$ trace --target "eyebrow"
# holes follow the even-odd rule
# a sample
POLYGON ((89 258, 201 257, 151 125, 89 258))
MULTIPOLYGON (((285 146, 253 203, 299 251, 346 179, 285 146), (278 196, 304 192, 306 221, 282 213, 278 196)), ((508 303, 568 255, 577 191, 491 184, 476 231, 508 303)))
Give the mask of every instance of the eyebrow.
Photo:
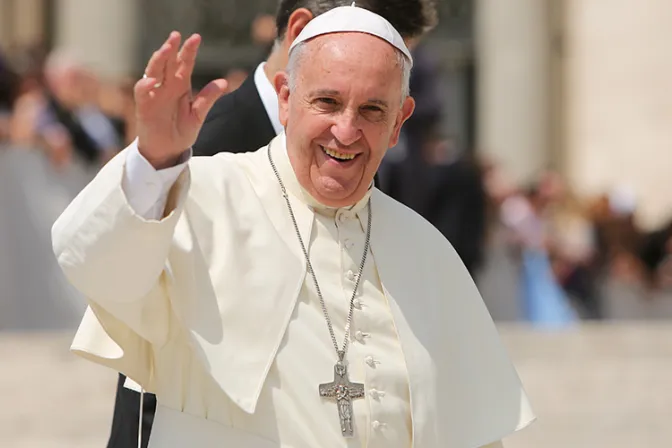
POLYGON ((373 98, 375 99, 369 99, 368 102, 379 105, 386 108, 387 106, 388 108, 388 102, 383 100, 377 99, 373 98))
POLYGON ((340 92, 336 90, 330 89, 319 89, 312 92, 311 92, 310 96, 319 96, 323 95, 332 96, 336 96, 340 94, 340 92))
MULTIPOLYGON (((323 95, 330 96, 337 96, 341 94, 338 90, 330 89, 319 89, 311 92, 311 96, 319 96, 323 95)), ((388 107, 388 102, 381 99, 372 98, 367 100, 367 102, 379 105, 384 107, 388 107)))

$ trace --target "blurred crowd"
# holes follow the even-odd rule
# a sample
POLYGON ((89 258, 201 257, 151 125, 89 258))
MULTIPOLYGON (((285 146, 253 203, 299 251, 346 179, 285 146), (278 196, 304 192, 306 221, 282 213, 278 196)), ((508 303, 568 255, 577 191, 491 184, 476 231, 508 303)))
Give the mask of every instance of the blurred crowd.
MULTIPOLYGON (((654 291, 672 287, 672 221, 654 231, 639 229, 636 223, 637 202, 635 196, 625 188, 617 188, 599 197, 587 199, 575 196, 560 174, 552 171, 541 173, 531 185, 514 185, 497 164, 455 144, 443 129, 444 112, 438 92, 438 64, 421 43, 415 50, 415 64, 410 88, 417 102, 416 112, 404 128, 401 142, 388 153, 379 173, 380 188, 424 216, 451 241, 472 274, 476 275, 486 261, 489 246, 501 234, 514 260, 518 260, 523 271, 526 254, 542 255, 550 279, 580 317, 602 318, 601 286, 606 279, 616 278, 654 291)), ((134 79, 111 82, 101 78, 73 55, 59 51, 48 53, 38 48, 12 51, 12 58, 0 54, 0 149, 9 147, 42 152, 56 171, 75 162, 99 168, 135 138, 133 94, 134 79)), ((252 27, 252 40, 269 49, 275 37, 273 18, 259 17, 252 27)), ((249 68, 232 68, 223 74, 229 81, 229 90, 235 90, 253 70, 249 68)))
POLYGON ((76 159, 91 165, 100 165, 106 162, 133 138, 134 131, 132 82, 106 83, 74 56, 65 52, 58 51, 47 54, 39 48, 29 48, 17 53, 11 61, 0 54, 0 138, 14 147, 29 149, 40 148, 56 170, 66 166, 76 159))
POLYGON ((508 184, 494 166, 485 167, 485 181, 491 208, 504 229, 508 246, 521 258, 525 252, 543 252, 547 258, 549 269, 555 281, 583 317, 600 318, 603 314, 602 286, 606 280, 617 280, 620 284, 636 286, 644 291, 655 292, 672 287, 672 220, 655 230, 644 230, 636 224, 637 201, 632 191, 625 187, 618 187, 595 198, 579 199, 559 174, 552 171, 543 172, 530 186, 521 187, 508 184))

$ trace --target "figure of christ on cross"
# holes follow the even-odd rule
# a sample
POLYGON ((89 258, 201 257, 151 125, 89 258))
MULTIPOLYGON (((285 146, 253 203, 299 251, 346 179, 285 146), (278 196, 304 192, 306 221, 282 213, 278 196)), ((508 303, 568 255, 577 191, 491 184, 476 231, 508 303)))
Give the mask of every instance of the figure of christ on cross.
POLYGON ((352 419, 352 400, 365 397, 364 385, 360 383, 352 383, 349 381, 347 368, 345 364, 339 361, 334 368, 334 381, 330 383, 319 384, 319 393, 321 397, 335 399, 337 403, 342 433, 343 437, 353 437, 354 433, 352 419))

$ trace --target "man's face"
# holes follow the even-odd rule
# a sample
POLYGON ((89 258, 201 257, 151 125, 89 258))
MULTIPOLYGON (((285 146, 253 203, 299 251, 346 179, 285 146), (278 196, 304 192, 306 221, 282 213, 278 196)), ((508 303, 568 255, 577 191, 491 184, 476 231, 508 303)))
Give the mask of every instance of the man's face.
POLYGON ((414 102, 410 97, 402 101, 402 70, 394 48, 383 40, 363 33, 342 33, 320 36, 307 43, 297 69, 294 90, 290 91, 285 73, 276 77, 280 105, 280 119, 286 129, 289 157, 300 184, 316 199, 327 206, 340 207, 353 204, 362 198, 368 189, 386 151, 397 143, 401 125, 413 112, 414 102))

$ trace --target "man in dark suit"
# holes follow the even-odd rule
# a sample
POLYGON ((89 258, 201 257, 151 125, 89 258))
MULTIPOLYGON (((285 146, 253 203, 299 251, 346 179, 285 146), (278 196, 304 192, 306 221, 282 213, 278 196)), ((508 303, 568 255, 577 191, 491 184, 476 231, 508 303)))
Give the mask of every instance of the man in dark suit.
MULTIPOLYGON (((276 20, 278 38, 268 59, 255 70, 237 90, 219 99, 209 113, 193 150, 195 155, 212 155, 222 152, 244 152, 257 150, 265 145, 283 130, 278 115, 278 100, 271 81, 276 73, 284 69, 287 63, 289 46, 312 18, 335 7, 349 5, 353 0, 280 0, 276 20)), ((384 17, 395 27, 410 46, 426 32, 435 26, 437 19, 436 7, 433 0, 357 0, 357 6, 371 10, 384 17)), ((132 448, 137 446, 140 399, 140 395, 132 382, 120 374, 118 383, 113 422, 108 448, 132 448)), ((143 407, 142 446, 147 447, 157 401, 153 395, 145 393, 143 407)))

